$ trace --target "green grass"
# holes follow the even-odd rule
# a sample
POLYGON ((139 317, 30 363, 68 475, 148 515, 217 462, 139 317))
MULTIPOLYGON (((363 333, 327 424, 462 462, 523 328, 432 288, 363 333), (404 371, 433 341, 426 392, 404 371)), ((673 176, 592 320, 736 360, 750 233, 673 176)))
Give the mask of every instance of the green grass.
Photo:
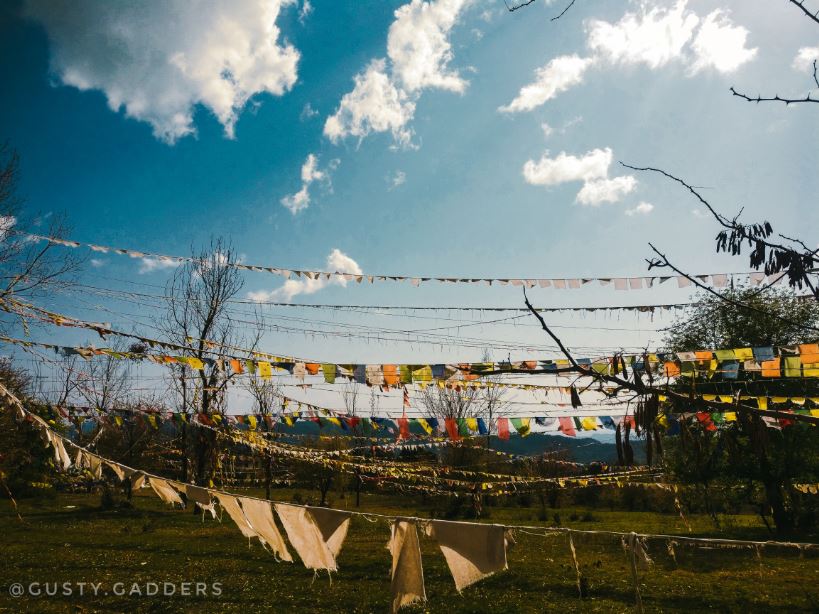
MULTIPOLYGON (((355 517, 339 560, 339 570, 330 583, 326 574, 316 577, 300 563, 278 563, 256 542, 249 546, 227 515, 221 523, 184 511, 166 509, 156 497, 144 491, 135 496, 133 509, 99 510, 99 495, 60 495, 52 501, 20 501, 24 524, 17 520, 8 501, 0 501, 0 612, 126 611, 131 612, 256 612, 268 609, 287 612, 388 612, 390 557, 385 547, 389 534, 388 524, 355 517), (14 599, 7 594, 10 583, 50 582, 101 582, 109 594, 115 582, 132 583, 197 581, 222 583, 221 597, 62 596, 14 599)), ((627 561, 618 539, 607 536, 574 538, 582 570, 589 582, 589 596, 577 598, 576 579, 566 536, 545 537, 517 531, 517 543, 509 552, 509 568, 457 594, 444 560, 434 542, 422 536, 423 560, 428 602, 424 608, 407 608, 405 612, 620 612, 634 610, 634 590, 627 561)), ((648 543, 654 566, 641 575, 641 590, 646 611, 691 612, 817 611, 819 607, 819 553, 765 550, 760 564, 750 549, 701 549, 684 546, 676 547, 677 565, 668 554, 664 540, 648 543)), ((678 516, 649 513, 593 510, 595 521, 569 521, 574 508, 557 509, 565 526, 582 529, 634 530, 644 532, 766 539, 770 538, 754 516, 731 516, 731 527, 719 535, 705 517, 690 517, 693 532, 688 534, 678 516)), ((360 509, 381 513, 429 515, 412 499, 365 493, 360 509)), ((492 508, 490 522, 538 525, 538 508, 492 508)), ((278 491, 273 498, 290 501, 294 491, 278 491)), ((353 503, 350 498, 333 502, 336 508, 353 503)))

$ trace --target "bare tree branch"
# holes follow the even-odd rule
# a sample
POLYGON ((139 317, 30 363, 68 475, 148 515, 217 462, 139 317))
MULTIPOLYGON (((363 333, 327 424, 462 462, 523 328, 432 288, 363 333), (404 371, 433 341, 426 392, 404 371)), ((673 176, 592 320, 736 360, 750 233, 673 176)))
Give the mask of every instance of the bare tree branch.
POLYGON ((684 186, 711 214, 724 229, 716 236, 716 250, 739 256, 745 243, 753 248, 749 255, 751 267, 758 270, 762 267, 766 275, 773 275, 784 271, 787 275, 790 287, 809 287, 815 299, 819 300, 819 289, 810 276, 816 274, 816 269, 819 264, 819 250, 812 250, 802 241, 792 239, 782 234, 777 235, 793 245, 772 241, 773 229, 769 222, 750 224, 743 224, 738 221, 742 210, 733 218, 728 218, 720 213, 692 186, 683 180, 661 169, 650 167, 638 167, 620 162, 625 168, 637 171, 649 171, 658 173, 684 186))
POLYGON ((700 282, 695 278, 685 273, 671 263, 666 256, 657 249, 653 244, 649 242, 649 246, 661 260, 648 260, 648 269, 666 267, 691 281, 697 287, 738 308, 756 312, 766 316, 774 318, 793 326, 810 330, 815 332, 819 332, 819 328, 799 323, 772 313, 732 299, 723 295, 704 284, 700 282))
POLYGON ((787 0, 792 4, 796 6, 810 19, 818 24, 819 24, 819 11, 812 13, 806 8, 804 6, 804 0, 787 0))
POLYGON ((529 5, 535 2, 535 0, 527 0, 517 5, 511 6, 504 0, 506 7, 509 12, 513 12, 519 9, 529 5))
POLYGON ((764 102, 781 102, 787 105, 802 103, 819 103, 819 98, 813 98, 810 93, 805 96, 805 98, 784 98, 777 95, 766 97, 759 95, 752 97, 737 91, 734 87, 730 87, 731 93, 735 96, 743 99, 749 102, 757 103, 764 102))
MULTIPOLYGON (((529 302, 524 288, 524 296, 525 302, 530 311, 539 321, 543 330, 555 341, 574 369, 601 382, 612 383, 626 390, 630 390, 641 396, 664 395, 668 398, 694 408, 710 409, 712 411, 725 411, 727 405, 705 400, 701 397, 695 397, 681 394, 670 388, 668 384, 661 386, 648 386, 637 376, 633 382, 623 378, 587 369, 580 365, 558 337, 549 327, 541 316, 529 302)), ((732 410, 759 416, 791 420, 797 420, 819 425, 819 417, 774 410, 764 410, 742 404, 738 400, 731 406, 732 410)))
POLYGON ((573 6, 575 4, 576 0, 571 0, 571 1, 561 12, 561 13, 551 19, 550 21, 554 22, 564 16, 573 6))

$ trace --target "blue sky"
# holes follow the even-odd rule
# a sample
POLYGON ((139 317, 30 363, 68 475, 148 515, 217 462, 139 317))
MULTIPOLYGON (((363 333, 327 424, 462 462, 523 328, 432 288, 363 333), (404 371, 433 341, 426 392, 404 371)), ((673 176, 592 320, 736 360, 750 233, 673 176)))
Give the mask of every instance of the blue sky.
MULTIPOLYGON (((214 234, 229 237, 248 263, 307 269, 326 269, 329 254, 338 249, 335 261, 367 272, 418 275, 525 277, 642 276, 650 239, 684 269, 695 272, 745 271, 747 262, 713 254, 715 225, 680 188, 653 175, 626 172, 617 161, 662 167, 698 185, 726 213, 744 206, 747 219, 770 217, 785 235, 816 227, 819 120, 812 106, 752 105, 730 96, 729 85, 753 93, 805 94, 811 87, 809 60, 819 53, 819 30, 789 3, 755 3, 726 0, 578 2, 560 21, 549 21, 563 6, 542 0, 510 14, 500 1, 298 2, 189 3, 113 3, 11 2, 0 8, 0 134, 21 152, 23 176, 20 191, 32 212, 67 212, 76 240, 182 255, 214 234)), ((243 295, 325 303, 440 305, 522 305, 520 289, 406 284, 329 285, 309 294, 282 291, 282 278, 249 273, 243 295)), ((268 350, 340 361, 456 360, 480 358, 480 348, 316 338, 301 334, 271 334, 264 340, 268 350)), ((603 348, 660 343, 659 322, 627 315, 578 318, 554 315, 570 345, 603 348)), ((623 293, 595 286, 573 291, 535 290, 532 298, 539 305, 620 305, 686 301, 690 293, 671 287, 623 293)), ((170 273, 127 258, 106 255, 84 272, 86 284, 158 292, 170 273)), ((537 328, 484 326, 446 333, 539 343, 537 328)), ((67 295, 50 304, 81 316, 135 327, 143 307, 129 320, 104 314, 67 295)), ((436 320, 327 316, 404 329, 436 326, 436 320)))

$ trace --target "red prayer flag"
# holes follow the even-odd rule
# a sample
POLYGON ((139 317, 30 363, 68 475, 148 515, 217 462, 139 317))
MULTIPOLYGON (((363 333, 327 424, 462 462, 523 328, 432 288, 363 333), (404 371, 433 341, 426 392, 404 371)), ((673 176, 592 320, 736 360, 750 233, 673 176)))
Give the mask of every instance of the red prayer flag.
POLYGON ((559 429, 563 434, 568 436, 575 437, 576 433, 573 421, 571 417, 559 417, 559 429))
POLYGON ((458 425, 455 419, 451 418, 445 419, 445 424, 446 430, 451 440, 456 441, 460 440, 460 435, 458 431, 458 425))
POLYGON ((510 435, 509 428, 509 423, 508 418, 502 417, 497 420, 498 437, 502 440, 509 440, 510 435))
POLYGON ((399 439, 408 439, 410 436, 409 425, 409 421, 407 417, 397 418, 397 420, 399 427, 399 439))
POLYGON ((697 412, 696 417, 703 426, 707 431, 716 431, 717 428, 712 419, 710 413, 706 412, 697 412))

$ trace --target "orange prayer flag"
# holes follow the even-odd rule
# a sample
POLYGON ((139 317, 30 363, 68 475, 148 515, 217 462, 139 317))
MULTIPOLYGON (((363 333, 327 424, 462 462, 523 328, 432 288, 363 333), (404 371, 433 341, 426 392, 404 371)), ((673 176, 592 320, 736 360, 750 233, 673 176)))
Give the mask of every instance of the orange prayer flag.
POLYGON ((674 361, 669 361, 664 363, 665 376, 670 377, 675 377, 680 375, 680 368, 674 361))
POLYGON ((800 357, 802 364, 812 364, 819 363, 819 344, 803 344, 799 345, 800 357))
POLYGON ((316 375, 318 374, 320 365, 317 363, 305 363, 305 368, 308 374, 312 375, 316 375))
POLYGON ((780 362, 781 360, 779 356, 771 360, 761 362, 761 375, 764 377, 781 377, 780 362))
POLYGON ((241 374, 245 371, 241 361, 237 359, 230 359, 230 363, 232 371, 236 374, 241 374))
POLYGON ((391 386, 397 386, 400 379, 397 365, 391 364, 386 364, 382 366, 383 375, 385 384, 391 386))

